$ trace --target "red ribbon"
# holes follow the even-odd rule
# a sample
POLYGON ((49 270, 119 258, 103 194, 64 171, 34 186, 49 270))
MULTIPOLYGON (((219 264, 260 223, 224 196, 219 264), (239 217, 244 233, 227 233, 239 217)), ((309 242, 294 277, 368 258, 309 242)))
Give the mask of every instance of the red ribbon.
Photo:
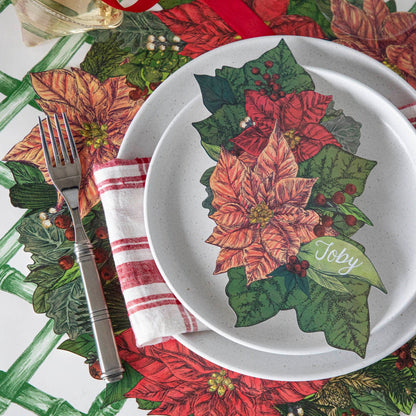
POLYGON ((114 8, 128 12, 142 12, 147 10, 153 6, 157 3, 158 3, 158 0, 138 0, 137 2, 130 6, 126 7, 122 7, 118 1, 116 0, 101 0, 105 3, 114 8))
POLYGON ((203 0, 214 12, 218 14, 227 25, 243 38, 248 38, 274 35, 274 33, 252 9, 242 0, 203 0))
MULTIPOLYGON (((224 22, 242 38, 250 38, 254 37, 274 35, 273 31, 269 28, 257 14, 242 0, 203 0, 213 11, 221 17, 224 22)), ((104 2, 114 8, 129 12, 142 12, 147 10, 156 4, 159 0, 140 0, 128 7, 122 7, 118 1, 119 0, 101 0, 104 2)))

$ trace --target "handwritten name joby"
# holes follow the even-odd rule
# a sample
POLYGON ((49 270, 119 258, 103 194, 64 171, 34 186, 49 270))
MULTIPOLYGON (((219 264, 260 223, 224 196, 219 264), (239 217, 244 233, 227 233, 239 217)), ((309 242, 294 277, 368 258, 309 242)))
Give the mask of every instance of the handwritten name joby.
POLYGON ((326 261, 330 263, 334 262, 341 265, 346 264, 346 266, 338 268, 338 273, 341 275, 345 275, 350 274, 352 270, 357 268, 363 264, 363 262, 359 263, 359 259, 349 255, 346 248, 344 248, 339 252, 335 249, 330 248, 334 245, 333 241, 328 243, 321 240, 316 240, 315 244, 318 248, 315 253, 315 258, 319 261, 323 261, 326 257, 326 261))

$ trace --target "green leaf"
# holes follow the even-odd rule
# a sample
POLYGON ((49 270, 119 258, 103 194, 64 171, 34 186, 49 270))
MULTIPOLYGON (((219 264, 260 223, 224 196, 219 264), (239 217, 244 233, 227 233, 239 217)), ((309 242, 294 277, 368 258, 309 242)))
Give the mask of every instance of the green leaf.
POLYGON ((119 48, 116 35, 112 35, 105 42, 94 42, 85 57, 83 62, 80 65, 81 69, 95 76, 102 82, 110 77, 115 75, 115 72, 121 63, 126 59, 127 51, 119 48))
POLYGON ((21 185, 23 184, 38 183, 36 184, 44 183, 45 179, 41 171, 36 167, 30 164, 22 162, 8 161, 10 162, 6 162, 6 166, 10 169, 13 174, 16 183, 21 185))
POLYGON ((39 286, 35 289, 32 299, 33 308, 35 312, 40 314, 46 312, 48 308, 48 304, 47 302, 48 298, 49 290, 39 286))
POLYGON ((122 24, 110 31, 102 30, 97 30, 89 32, 98 42, 105 42, 112 38, 114 43, 117 43, 118 47, 123 49, 128 48, 133 55, 140 49, 146 48, 146 44, 148 43, 148 36, 151 35, 157 37, 161 35, 168 39, 171 39, 175 36, 161 20, 150 12, 135 13, 125 12, 122 24), (116 34, 115 38, 111 37, 116 34))
POLYGON ((245 90, 258 90, 259 88, 255 83, 256 81, 263 80, 261 71, 258 75, 251 73, 254 67, 258 68, 262 71, 265 71, 264 63, 267 61, 273 61, 273 66, 270 70, 271 72, 279 75, 279 83, 283 91, 287 93, 304 91, 305 90, 314 90, 314 84, 309 74, 297 62, 285 41, 281 39, 278 46, 268 51, 255 60, 248 62, 241 68, 234 68, 226 66, 216 70, 216 75, 227 80, 233 92, 234 96, 239 103, 245 103, 245 90))
POLYGON ((87 358, 92 354, 96 354, 96 347, 94 339, 91 334, 83 334, 72 340, 70 339, 66 340, 58 346, 58 349, 69 351, 82 357, 87 358))
POLYGON ((56 281, 56 282, 52 287, 52 289, 56 289, 79 278, 80 278, 81 275, 79 267, 77 263, 74 263, 74 264, 70 269, 66 270, 60 279, 56 281))
POLYGON ((121 380, 117 382, 108 384, 107 383, 105 397, 104 401, 103 406, 107 406, 115 402, 125 399, 124 395, 126 394, 136 386, 143 377, 143 376, 128 364, 125 362, 123 362, 123 367, 125 371, 121 380))
POLYGON ((391 401, 387 399, 382 391, 370 390, 369 391, 363 390, 359 391, 351 390, 350 392, 352 407, 365 413, 374 416, 398 416, 399 412, 391 402, 391 401))
POLYGON ((210 178, 212 174, 215 169, 215 166, 212 166, 205 171, 201 177, 200 182, 201 184, 205 186, 209 186, 210 184, 210 178))
POLYGON ((33 264, 27 267, 32 270, 49 265, 57 265, 60 258, 65 255, 71 254, 73 250, 73 244, 68 245, 68 241, 65 236, 65 230, 59 228, 55 226, 48 228, 43 227, 37 213, 35 213, 24 218, 20 224, 16 228, 20 235, 19 242, 25 246, 24 250, 32 253, 33 264))
POLYGON ((240 104, 235 105, 224 105, 214 114, 204 120, 192 123, 199 133, 203 142, 207 144, 218 146, 223 146, 230 151, 233 147, 233 143, 229 141, 231 138, 235 137, 241 133, 243 129, 240 126, 240 121, 246 117, 245 107, 240 104))
POLYGON ((411 8, 410 7, 409 12, 414 13, 416 13, 416 1, 411 8))
POLYGON ((323 331, 329 345, 334 347, 353 351, 364 357, 369 334, 369 317, 367 299, 370 285, 360 280, 342 277, 338 278, 348 291, 344 293, 329 290, 317 284, 309 278, 309 298, 297 287, 288 292, 284 283, 284 278, 278 276, 255 282, 248 287, 243 267, 228 270, 229 281, 226 287, 226 293, 229 298, 229 303, 237 316, 236 327, 250 326, 264 321, 276 315, 281 310, 296 309, 299 328, 305 332, 312 332, 323 331))
POLYGON ((348 293, 348 289, 333 275, 325 273, 321 271, 318 271, 313 267, 311 265, 307 271, 307 276, 319 285, 325 288, 333 291, 344 292, 348 293))
POLYGON ((35 284, 44 288, 45 289, 50 290, 61 278, 65 273, 63 269, 57 264, 42 266, 35 269, 31 271, 24 280, 35 284))
POLYGON ((332 18, 332 13, 330 7, 330 0, 290 0, 287 12, 288 15, 299 15, 308 17, 315 21, 329 38, 335 38, 330 26, 332 18))
POLYGON ((369 225, 373 226, 373 224, 369 218, 356 206, 354 204, 345 202, 346 203, 340 204, 337 206, 338 210, 345 215, 353 215, 356 219, 361 221, 369 225))
POLYGON ((325 276, 330 275, 338 279, 342 277, 352 279, 358 279, 376 287, 386 293, 386 290, 376 270, 370 260, 357 248, 353 245, 333 237, 319 237, 302 246, 298 254, 299 259, 308 261, 312 270, 316 273, 325 276))
POLYGON ((202 203, 202 207, 205 208, 209 210, 209 214, 207 215, 212 215, 215 211, 214 207, 212 205, 213 198, 213 194, 212 190, 208 185, 205 189, 208 195, 202 203))
POLYGON ((357 151, 360 144, 361 131, 362 123, 355 121, 352 117, 346 116, 341 110, 341 113, 335 117, 328 117, 320 123, 335 137, 335 138, 341 145, 343 149, 351 153, 355 154, 357 151))
POLYGON ((48 317, 54 319, 54 331, 58 334, 67 333, 70 339, 75 339, 82 334, 91 332, 91 327, 89 315, 85 297, 85 294, 81 279, 80 278, 72 282, 50 291, 47 299, 48 307, 46 314, 48 317))
POLYGON ((164 9, 170 9, 177 6, 183 4, 190 3, 194 0, 160 0, 159 3, 160 6, 164 9))
POLYGON ((200 87, 203 99, 204 104, 208 110, 212 113, 214 113, 221 108, 224 104, 236 104, 236 100, 228 82, 226 79, 219 77, 214 77, 206 75, 194 75, 200 87))
POLYGON ((395 0, 389 0, 385 2, 387 3, 386 4, 388 8, 390 13, 393 13, 397 11, 397 8, 395 0))
POLYGON ((159 407, 161 403, 162 402, 158 402, 142 399, 136 399, 139 409, 146 410, 153 410, 159 407))
POLYGON ((334 145, 325 145, 318 154, 307 160, 299 164, 298 176, 304 178, 319 178, 313 187, 312 198, 318 193, 323 193, 329 200, 335 192, 344 190, 346 184, 354 184, 357 190, 354 196, 346 195, 346 202, 352 202, 354 198, 361 195, 364 190, 367 178, 371 171, 378 162, 365 159, 352 154, 334 145))
POLYGON ((206 143, 203 141, 201 141, 201 144, 204 149, 207 153, 209 157, 211 157, 214 161, 218 161, 221 150, 221 146, 206 143))
POLYGON ((57 201, 57 192, 54 186, 46 183, 39 183, 33 186, 33 183, 26 183, 24 184, 17 184, 10 188, 10 199, 13 206, 25 209, 45 210, 56 205, 57 201))

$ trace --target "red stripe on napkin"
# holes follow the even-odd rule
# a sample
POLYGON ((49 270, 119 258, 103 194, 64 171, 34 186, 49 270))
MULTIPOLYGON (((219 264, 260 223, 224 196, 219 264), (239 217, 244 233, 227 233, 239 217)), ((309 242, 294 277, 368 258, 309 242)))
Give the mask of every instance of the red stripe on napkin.
POLYGON ((139 346, 152 344, 163 341, 177 334, 196 331, 206 329, 184 307, 169 289, 158 269, 151 253, 144 226, 143 207, 144 187, 150 158, 142 158, 129 161, 116 159, 105 164, 94 167, 95 180, 104 209, 111 247, 121 287, 126 304, 128 315, 139 346))
POLYGON ((203 0, 204 3, 208 5, 211 9, 221 17, 227 25, 243 38, 248 38, 274 35, 274 33, 254 11, 242 0, 203 0))

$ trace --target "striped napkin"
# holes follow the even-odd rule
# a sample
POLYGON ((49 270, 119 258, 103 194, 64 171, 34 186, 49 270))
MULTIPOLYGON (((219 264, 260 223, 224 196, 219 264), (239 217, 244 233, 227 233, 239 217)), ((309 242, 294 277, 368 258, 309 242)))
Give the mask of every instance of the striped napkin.
POLYGON ((150 345, 165 341, 178 334, 198 331, 206 329, 176 298, 164 281, 152 257, 145 231, 143 209, 144 186, 150 158, 142 158, 131 160, 115 159, 102 165, 94 165, 94 175, 105 213, 111 247, 117 271, 131 324, 138 346, 150 345))

